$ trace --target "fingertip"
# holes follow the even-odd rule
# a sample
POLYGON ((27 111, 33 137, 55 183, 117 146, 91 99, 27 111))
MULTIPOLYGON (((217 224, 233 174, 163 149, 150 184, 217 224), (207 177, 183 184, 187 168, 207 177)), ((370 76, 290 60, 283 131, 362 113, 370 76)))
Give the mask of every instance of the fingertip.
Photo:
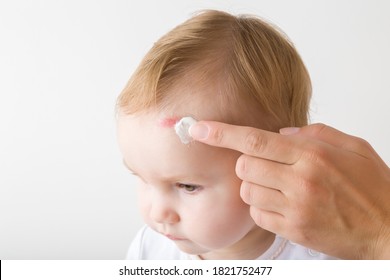
POLYGON ((200 141, 205 140, 208 138, 210 129, 209 128, 207 125, 201 122, 198 122, 190 126, 188 131, 191 137, 195 140, 196 140, 200 141))
POLYGON ((250 189, 250 185, 246 183, 243 181, 240 188, 240 196, 241 198, 244 202, 245 203, 249 205, 251 204, 250 198, 250 194, 251 190, 250 189))

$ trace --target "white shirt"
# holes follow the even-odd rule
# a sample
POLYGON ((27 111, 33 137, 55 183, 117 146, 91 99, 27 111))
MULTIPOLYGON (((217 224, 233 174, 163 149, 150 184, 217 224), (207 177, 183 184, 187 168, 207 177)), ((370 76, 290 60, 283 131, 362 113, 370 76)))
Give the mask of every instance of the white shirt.
MULTIPOLYGON (((148 226, 144 226, 137 234, 130 246, 126 259, 139 260, 180 260, 199 259, 198 256, 187 254, 179 250, 173 241, 158 233, 153 230, 148 226)), ((337 259, 335 258, 291 242, 281 237, 276 235, 274 241, 270 247, 261 255, 256 259, 278 259, 282 260, 293 259, 307 260, 311 259, 315 260, 332 259, 337 259)))

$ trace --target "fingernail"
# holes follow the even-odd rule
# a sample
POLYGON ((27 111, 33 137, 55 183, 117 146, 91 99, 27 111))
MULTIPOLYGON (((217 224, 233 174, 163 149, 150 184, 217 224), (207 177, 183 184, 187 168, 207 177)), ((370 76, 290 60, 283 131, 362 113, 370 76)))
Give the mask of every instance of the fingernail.
POLYGON ((196 123, 189 128, 189 132, 192 137, 193 138, 197 140, 206 140, 209 134, 209 130, 208 126, 205 125, 200 123, 196 123))
POLYGON ((279 131, 281 135, 292 135, 298 133, 300 129, 299 127, 284 127, 286 128, 281 128, 279 131))

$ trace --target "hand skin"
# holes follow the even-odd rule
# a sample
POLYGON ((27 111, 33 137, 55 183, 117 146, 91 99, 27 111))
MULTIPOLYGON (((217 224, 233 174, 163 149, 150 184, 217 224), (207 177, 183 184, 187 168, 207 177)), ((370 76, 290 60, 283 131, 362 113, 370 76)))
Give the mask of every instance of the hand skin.
POLYGON ((190 133, 195 140, 210 145, 236 150, 243 153, 237 161, 236 172, 241 181, 241 197, 250 207, 251 215, 258 226, 280 235, 294 242, 336 257, 346 259, 390 259, 390 169, 367 142, 359 138, 345 134, 331 127, 321 124, 315 124, 300 128, 285 128, 280 130, 280 134, 249 127, 243 127, 208 121, 201 121, 190 128, 190 133))

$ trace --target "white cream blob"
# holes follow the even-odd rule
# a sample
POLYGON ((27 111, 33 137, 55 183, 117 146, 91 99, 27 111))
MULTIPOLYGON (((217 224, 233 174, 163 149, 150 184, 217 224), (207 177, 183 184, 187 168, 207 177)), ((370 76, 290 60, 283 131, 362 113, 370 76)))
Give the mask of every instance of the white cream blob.
POLYGON ((174 126, 176 134, 178 135, 180 139, 183 144, 189 144, 193 139, 189 133, 189 128, 198 121, 191 117, 182 117, 174 126))

